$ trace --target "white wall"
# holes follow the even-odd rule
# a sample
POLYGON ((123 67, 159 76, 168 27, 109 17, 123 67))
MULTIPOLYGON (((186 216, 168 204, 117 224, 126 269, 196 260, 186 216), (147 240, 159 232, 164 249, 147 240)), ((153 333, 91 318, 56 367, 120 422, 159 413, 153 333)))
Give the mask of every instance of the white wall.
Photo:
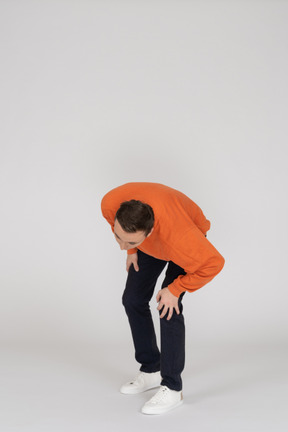
POLYGON ((0 1, 1 56, 0 217, 1 242, 0 259, 1 272, 0 335, 2 343, 90 342, 130 338, 121 300, 125 276, 125 253, 121 252, 100 212, 100 198, 113 187, 129 181, 157 181, 182 190, 200 205, 212 223, 210 239, 227 260, 222 273, 206 287, 184 299, 188 332, 193 337, 209 341, 234 339, 254 341, 265 339, 284 340, 287 329, 287 170, 286 166, 287 128, 287 33, 288 3, 283 1, 96 1, 89 0, 0 1))

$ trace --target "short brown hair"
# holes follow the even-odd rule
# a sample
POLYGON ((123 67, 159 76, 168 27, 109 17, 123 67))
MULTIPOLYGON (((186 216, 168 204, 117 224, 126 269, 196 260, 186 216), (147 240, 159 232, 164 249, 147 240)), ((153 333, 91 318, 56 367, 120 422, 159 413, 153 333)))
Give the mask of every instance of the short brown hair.
POLYGON ((152 207, 147 204, 137 200, 129 200, 121 203, 120 207, 117 212, 115 217, 121 226, 124 231, 130 233, 134 233, 138 231, 143 231, 146 236, 150 233, 154 225, 154 213, 152 207))

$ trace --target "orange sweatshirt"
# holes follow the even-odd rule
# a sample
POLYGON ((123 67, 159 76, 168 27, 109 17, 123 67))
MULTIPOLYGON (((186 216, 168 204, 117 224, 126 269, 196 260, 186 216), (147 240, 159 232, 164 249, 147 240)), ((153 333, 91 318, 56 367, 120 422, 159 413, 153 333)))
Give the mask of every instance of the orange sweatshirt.
MULTIPOLYGON (((156 258, 167 261, 172 261, 184 269, 187 275, 177 277, 168 287, 171 293, 178 297, 184 291, 193 292, 200 288, 213 279, 221 271, 225 260, 205 236, 210 227, 210 223, 205 217, 202 211, 192 200, 182 193, 169 187, 156 183, 126 183, 125 184, 110 191, 103 198, 101 204, 102 213, 114 231, 114 225, 115 215, 121 203, 132 199, 139 200, 150 205, 153 209, 155 218, 154 229, 151 235, 144 240, 137 248, 143 252, 156 258)), ((138 249, 129 249, 128 254, 135 253, 138 249)))

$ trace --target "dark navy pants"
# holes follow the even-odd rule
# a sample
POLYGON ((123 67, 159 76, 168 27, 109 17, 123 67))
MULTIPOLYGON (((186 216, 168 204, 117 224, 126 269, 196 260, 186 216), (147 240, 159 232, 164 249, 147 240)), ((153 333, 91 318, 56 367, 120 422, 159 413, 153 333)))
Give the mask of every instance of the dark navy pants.
MULTIPOLYGON (((135 349, 135 357, 137 362, 141 364, 140 370, 144 372, 152 372, 161 371, 162 380, 161 385, 165 385, 170 389, 178 391, 182 390, 182 383, 181 374, 184 368, 185 358, 185 326, 184 322, 182 300, 184 294, 180 295, 178 303, 180 312, 179 316, 174 309, 172 318, 168 321, 166 316, 160 319, 161 351, 161 355, 158 348, 149 303, 153 295, 155 286, 160 273, 164 270, 167 262, 162 260, 157 259, 138 250, 138 258, 139 272, 135 271, 133 264, 130 267, 128 274, 125 290, 123 296, 123 303, 129 320, 135 349)), ((162 285, 162 289, 166 287, 171 283, 180 275, 185 275, 185 271, 174 263, 170 261, 167 266, 165 278, 162 285)))

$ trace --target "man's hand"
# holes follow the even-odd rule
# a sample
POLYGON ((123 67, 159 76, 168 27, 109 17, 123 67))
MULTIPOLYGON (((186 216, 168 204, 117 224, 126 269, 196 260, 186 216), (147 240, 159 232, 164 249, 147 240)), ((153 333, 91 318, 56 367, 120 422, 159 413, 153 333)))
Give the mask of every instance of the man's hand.
POLYGON ((138 256, 137 251, 136 253, 128 255, 127 254, 126 267, 127 272, 128 272, 131 265, 132 264, 133 264, 135 271, 139 272, 138 260, 138 256))
POLYGON ((157 310, 160 311, 163 307, 163 310, 159 318, 163 318, 169 310, 167 320, 170 320, 173 314, 173 310, 175 309, 176 313, 180 314, 179 308, 178 305, 178 301, 179 299, 171 293, 167 287, 162 289, 158 292, 156 299, 159 304, 158 305, 157 310))

